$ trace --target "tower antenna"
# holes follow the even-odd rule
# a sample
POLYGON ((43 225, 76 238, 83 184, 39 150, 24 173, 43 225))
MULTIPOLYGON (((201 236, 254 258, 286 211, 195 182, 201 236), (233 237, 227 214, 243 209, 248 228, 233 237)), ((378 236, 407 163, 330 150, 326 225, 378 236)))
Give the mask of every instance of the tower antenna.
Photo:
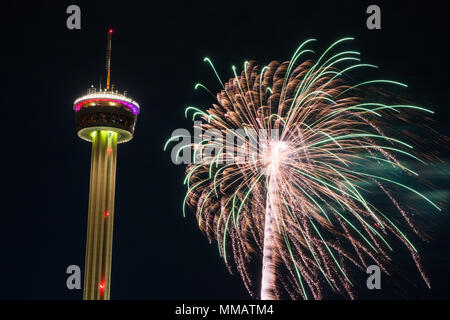
POLYGON ((111 43, 113 30, 111 29, 109 29, 107 39, 107 45, 106 60, 107 78, 107 82, 106 86, 107 92, 110 88, 110 73, 111 67, 110 69, 111 63, 111 43))

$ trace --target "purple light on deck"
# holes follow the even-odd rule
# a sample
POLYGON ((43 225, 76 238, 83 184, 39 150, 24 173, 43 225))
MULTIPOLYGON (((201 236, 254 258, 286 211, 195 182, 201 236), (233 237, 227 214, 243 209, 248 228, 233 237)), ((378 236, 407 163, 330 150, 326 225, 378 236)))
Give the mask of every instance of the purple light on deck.
POLYGON ((104 101, 113 102, 128 106, 131 110, 132 110, 133 114, 138 115, 139 113, 139 108, 134 105, 134 104, 121 100, 106 98, 103 99, 99 98, 93 98, 95 99, 90 99, 84 100, 78 103, 74 106, 74 111, 76 112, 80 110, 82 106, 83 105, 92 102, 100 101, 104 101))

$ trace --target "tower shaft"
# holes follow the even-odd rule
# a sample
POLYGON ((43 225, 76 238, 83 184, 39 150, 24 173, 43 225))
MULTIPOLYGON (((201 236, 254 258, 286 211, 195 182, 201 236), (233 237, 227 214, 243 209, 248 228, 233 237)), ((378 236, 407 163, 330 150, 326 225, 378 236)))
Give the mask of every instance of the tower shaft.
POLYGON ((83 300, 108 300, 110 297, 110 288, 113 232, 114 205, 117 153, 117 133, 110 131, 97 130, 92 132, 92 143, 91 166, 88 220, 86 251, 83 300))

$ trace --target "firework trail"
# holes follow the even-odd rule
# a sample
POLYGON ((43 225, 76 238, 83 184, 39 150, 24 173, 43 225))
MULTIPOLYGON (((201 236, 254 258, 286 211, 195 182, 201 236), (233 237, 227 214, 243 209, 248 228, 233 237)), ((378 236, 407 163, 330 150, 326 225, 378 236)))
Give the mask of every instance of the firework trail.
MULTIPOLYGON (((188 188, 184 204, 195 212, 199 226, 211 242, 217 241, 220 254, 231 272, 235 268, 239 273, 249 293, 262 299, 277 299, 286 295, 294 299, 322 299, 327 289, 354 299, 354 287, 350 275, 350 267, 364 269, 375 263, 387 274, 391 274, 390 268, 393 237, 399 239, 410 252, 425 283, 430 286, 429 279, 423 271, 417 250, 405 233, 415 233, 424 240, 425 236, 412 222, 411 214, 395 197, 396 193, 407 192, 411 198, 420 199, 436 210, 442 210, 434 202, 411 186, 401 183, 396 177, 402 173, 415 178, 417 174, 405 164, 409 160, 423 162, 413 151, 413 146, 404 141, 406 134, 396 137, 387 134, 390 122, 407 122, 403 115, 412 112, 434 113, 430 110, 418 106, 401 104, 387 104, 368 100, 368 94, 381 84, 406 87, 403 83, 387 80, 373 80, 348 85, 348 73, 362 68, 377 68, 373 65, 361 63, 356 51, 335 51, 351 38, 344 38, 334 43, 315 60, 303 60, 306 55, 313 55, 313 51, 307 48, 314 40, 310 39, 300 45, 290 60, 282 63, 274 61, 261 68, 251 61, 244 64, 244 68, 239 76, 233 66, 234 77, 223 84, 210 59, 205 58, 224 88, 217 95, 217 103, 205 111, 190 106, 185 112, 203 120, 197 129, 218 131, 223 137, 233 131, 232 148, 224 147, 224 139, 205 135, 198 141, 178 150, 178 154, 189 149, 193 150, 195 163, 187 165, 185 183, 188 188), (383 211, 375 206, 372 195, 380 192, 392 205, 383 211), (252 272, 256 265, 263 274, 252 272), (259 132, 269 132, 265 137, 259 132)), ((165 148, 179 137, 175 136, 167 141, 165 148)), ((211 93, 204 85, 198 83, 195 88, 202 88, 211 93)))

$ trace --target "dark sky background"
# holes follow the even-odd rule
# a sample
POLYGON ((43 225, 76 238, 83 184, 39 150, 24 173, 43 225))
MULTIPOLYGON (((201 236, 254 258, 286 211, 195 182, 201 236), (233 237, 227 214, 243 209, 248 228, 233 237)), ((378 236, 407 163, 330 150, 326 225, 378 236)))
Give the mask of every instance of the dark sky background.
MULTIPOLYGON (((183 219, 181 209, 185 190, 182 184, 184 168, 171 164, 170 153, 162 150, 165 141, 175 128, 190 128, 191 123, 184 118, 184 108, 189 104, 204 106, 215 101, 192 88, 199 80, 215 91, 219 86, 203 57, 211 56, 224 80, 232 76, 231 64, 241 67, 245 59, 254 59, 263 64, 275 59, 288 60, 300 42, 313 36, 318 39, 317 50, 325 49, 331 42, 345 36, 353 36, 357 39, 346 47, 361 52, 363 61, 380 66, 379 73, 382 77, 409 83, 408 97, 436 110, 436 128, 445 131, 449 124, 448 93, 449 80, 448 13, 441 2, 429 1, 423 2, 397 1, 393 4, 376 1, 318 1, 226 2, 209 3, 161 1, 82 2, 78 1, 2 2, 0 54, 0 103, 2 114, 3 197, 0 215, 0 299, 82 299, 82 291, 66 289, 66 267, 75 264, 84 268, 90 161, 90 145, 76 137, 72 104, 91 84, 98 85, 100 76, 104 78, 106 32, 110 27, 114 29, 112 56, 112 81, 118 89, 127 91, 142 107, 134 139, 118 147, 118 157, 111 299, 245 299, 249 297, 239 277, 229 275, 216 249, 197 228, 193 214, 183 219), (371 31, 366 28, 366 8, 371 3, 379 4, 382 12, 382 30, 371 31), (82 30, 67 30, 65 9, 71 4, 79 4, 82 14, 82 30)), ((447 208, 430 220, 434 238, 432 244, 419 247, 434 288, 425 288, 409 256, 399 257, 405 275, 416 283, 408 293, 411 298, 450 298, 450 228, 447 208)), ((367 298, 404 298, 387 285, 378 292, 362 292, 361 296, 367 298)), ((448 177, 441 178, 447 188, 448 177)))

